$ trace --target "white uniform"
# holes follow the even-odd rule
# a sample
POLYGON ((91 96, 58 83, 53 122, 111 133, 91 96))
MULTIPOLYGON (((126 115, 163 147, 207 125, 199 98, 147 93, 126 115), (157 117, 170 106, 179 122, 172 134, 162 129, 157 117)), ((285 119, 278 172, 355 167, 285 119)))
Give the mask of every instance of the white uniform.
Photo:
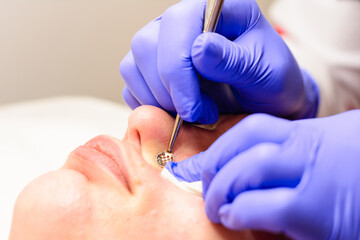
POLYGON ((309 72, 318 83, 320 90, 320 106, 318 114, 319 117, 331 115, 355 108, 360 108, 360 0, 279 0, 274 3, 270 13, 271 19, 275 25, 279 26, 285 30, 285 39, 301 67, 309 72))

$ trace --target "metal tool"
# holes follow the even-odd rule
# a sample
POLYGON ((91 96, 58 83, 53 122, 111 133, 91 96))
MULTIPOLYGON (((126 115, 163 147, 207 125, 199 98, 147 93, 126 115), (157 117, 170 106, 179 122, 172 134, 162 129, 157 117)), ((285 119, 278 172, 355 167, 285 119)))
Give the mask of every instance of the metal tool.
POLYGON ((179 131, 180 129, 180 127, 183 121, 178 114, 176 117, 174 126, 172 134, 169 142, 168 147, 166 152, 162 152, 160 153, 156 156, 157 162, 161 167, 164 167, 167 161, 173 161, 173 155, 172 150, 179 131))
MULTIPOLYGON (((219 19, 224 0, 208 0, 204 14, 204 18, 203 33, 206 32, 214 32, 219 19)), ((165 166, 166 162, 173 161, 174 159, 172 151, 176 139, 181 125, 183 121, 178 114, 177 114, 171 137, 169 142, 167 151, 157 154, 156 158, 157 162, 161 167, 165 166)))

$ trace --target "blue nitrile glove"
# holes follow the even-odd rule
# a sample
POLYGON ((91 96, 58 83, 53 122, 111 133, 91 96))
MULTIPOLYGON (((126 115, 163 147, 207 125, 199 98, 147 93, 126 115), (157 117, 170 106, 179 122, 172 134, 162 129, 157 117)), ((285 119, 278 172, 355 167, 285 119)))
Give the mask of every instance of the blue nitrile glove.
POLYGON ((237 230, 246 229, 258 229, 278 233, 283 233, 295 239, 360 239, 360 110, 355 110, 327 118, 292 121, 281 119, 264 114, 255 114, 246 118, 223 135, 206 151, 178 163, 169 163, 165 166, 178 178, 188 181, 203 180, 204 197, 207 215, 211 221, 222 224, 231 229, 237 230))
POLYGON ((206 124, 216 122, 219 113, 263 112, 292 119, 313 117, 317 114, 318 93, 316 85, 310 76, 299 68, 292 54, 282 39, 263 16, 255 0, 226 0, 221 14, 216 33, 202 33, 203 16, 206 0, 184 0, 169 8, 162 16, 151 22, 137 33, 132 40, 131 50, 120 64, 120 71, 126 84, 123 94, 125 101, 132 109, 140 105, 152 105, 161 107, 170 112, 176 112, 186 121, 206 124))

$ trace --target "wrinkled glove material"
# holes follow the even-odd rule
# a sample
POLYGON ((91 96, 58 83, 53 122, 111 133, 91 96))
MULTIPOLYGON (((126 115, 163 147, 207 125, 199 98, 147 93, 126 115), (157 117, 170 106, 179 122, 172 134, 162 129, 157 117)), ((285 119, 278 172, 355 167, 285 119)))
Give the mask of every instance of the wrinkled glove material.
POLYGON ((255 0, 242 1, 236 0, 229 0, 225 1, 218 25, 216 33, 202 33, 203 14, 207 0, 183 0, 169 8, 158 18, 148 24, 135 35, 132 41, 131 50, 120 64, 120 71, 126 84, 123 93, 124 100, 132 109, 142 105, 152 105, 162 108, 171 113, 178 113, 185 121, 206 124, 211 124, 217 121, 219 113, 252 113, 261 112, 292 119, 310 118, 316 116, 319 102, 319 93, 317 85, 310 75, 300 69, 292 54, 283 40, 263 16, 255 0))
POLYGON ((210 220, 216 223, 221 223, 228 228, 235 230, 250 229, 259 229, 275 233, 284 233, 288 236, 295 239, 360 239, 360 186, 360 110, 353 110, 348 112, 325 118, 290 121, 263 114, 253 114, 244 119, 223 135, 207 150, 181 162, 167 164, 166 168, 178 178, 189 182, 201 180, 203 184, 203 197, 205 201, 205 210, 210 220))

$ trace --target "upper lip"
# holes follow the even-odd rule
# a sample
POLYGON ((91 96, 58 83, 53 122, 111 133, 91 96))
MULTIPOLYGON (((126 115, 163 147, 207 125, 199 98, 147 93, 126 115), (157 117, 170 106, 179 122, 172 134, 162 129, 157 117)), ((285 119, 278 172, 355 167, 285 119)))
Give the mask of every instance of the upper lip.
MULTIPOLYGON (((119 143, 110 137, 102 135, 92 139, 84 145, 79 147, 72 152, 83 160, 93 163, 102 169, 104 168, 112 173, 127 189, 131 193, 133 192, 131 186, 129 179, 129 176, 124 154, 125 154, 119 143)), ((86 175, 86 171, 84 174, 86 175)))

